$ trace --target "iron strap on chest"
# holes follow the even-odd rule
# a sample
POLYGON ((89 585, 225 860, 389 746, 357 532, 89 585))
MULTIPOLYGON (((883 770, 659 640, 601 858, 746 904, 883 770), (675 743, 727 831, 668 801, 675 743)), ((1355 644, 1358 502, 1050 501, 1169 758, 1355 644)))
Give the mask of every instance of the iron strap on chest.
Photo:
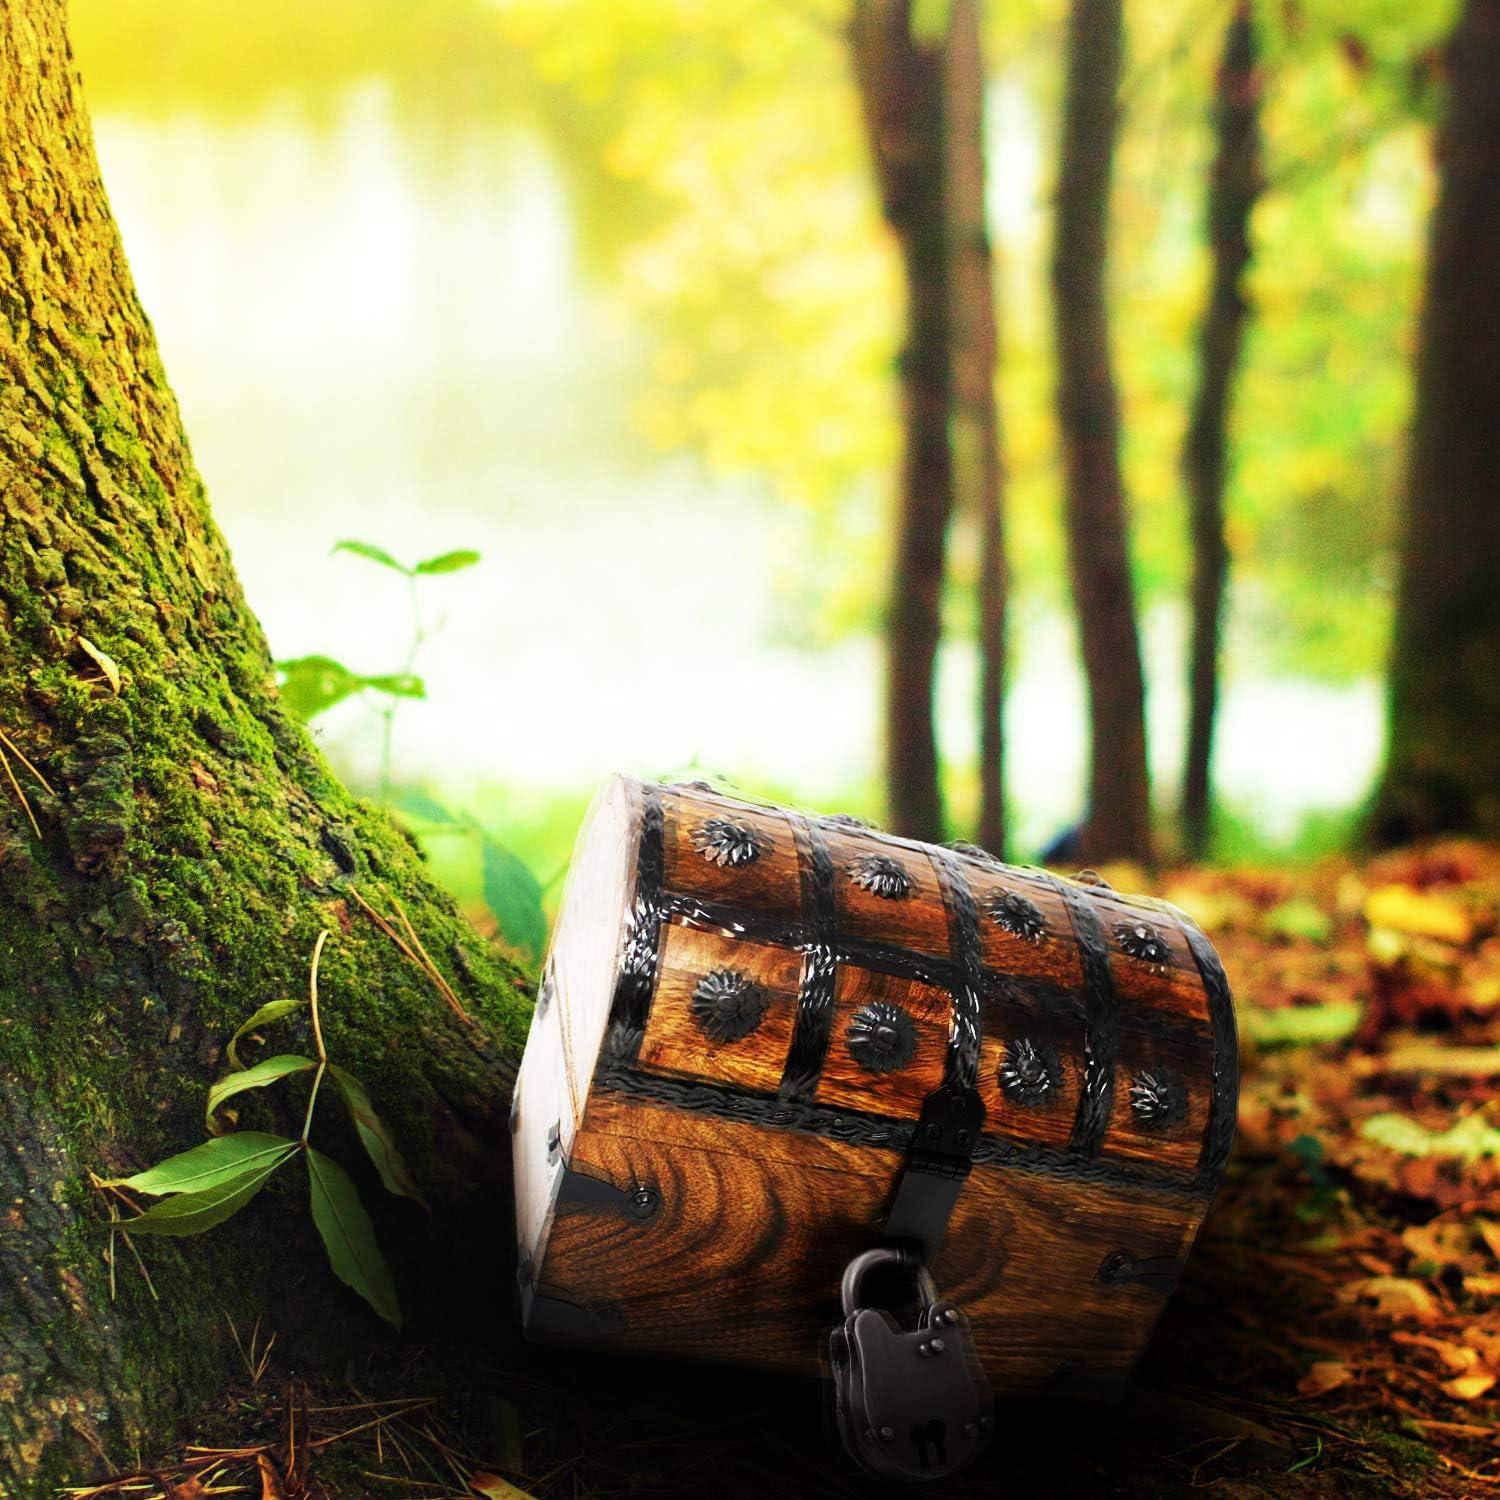
POLYGON ((976 1087, 981 1041, 982 965, 975 904, 960 864, 946 851, 932 852, 947 912, 953 969, 951 977, 952 1010, 943 1084, 924 1100, 884 1230, 886 1240, 916 1245, 925 1264, 932 1265, 984 1130, 985 1107, 976 1087))

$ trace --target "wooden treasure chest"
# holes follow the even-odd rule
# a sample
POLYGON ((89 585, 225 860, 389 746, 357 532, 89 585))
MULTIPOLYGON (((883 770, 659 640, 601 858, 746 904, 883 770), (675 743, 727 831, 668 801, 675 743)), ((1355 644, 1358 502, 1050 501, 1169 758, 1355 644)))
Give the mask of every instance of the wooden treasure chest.
POLYGON ((1141 1354, 1220 1179, 1232 1141, 1237 1101, 1236 1039, 1228 985, 1212 946, 1188 917, 1164 903, 1119 894, 1089 871, 1071 880, 1003 864, 969 845, 936 847, 886 835, 848 817, 821 817, 731 799, 703 785, 657 785, 616 777, 598 796, 579 837, 516 1088, 513 1127, 522 1315, 532 1337, 836 1376, 846 1440, 903 1448, 889 1472, 943 1470, 983 1440, 985 1392, 1112 1394, 1141 1354), (909 1279, 914 1312, 865 1309, 861 1279, 872 1266, 909 1279))

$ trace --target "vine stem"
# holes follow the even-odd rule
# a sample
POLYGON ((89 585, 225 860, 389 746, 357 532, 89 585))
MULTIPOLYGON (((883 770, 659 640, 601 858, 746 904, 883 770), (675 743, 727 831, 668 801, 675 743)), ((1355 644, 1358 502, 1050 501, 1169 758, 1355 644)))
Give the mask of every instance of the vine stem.
POLYGON ((311 1091, 300 1139, 301 1145, 306 1149, 313 1114, 322 1080, 328 1065, 327 1053, 320 1022, 318 982, 319 966, 324 945, 331 933, 325 928, 319 932, 312 955, 309 976, 309 1001, 313 1033, 317 1052, 318 1065, 311 1091))

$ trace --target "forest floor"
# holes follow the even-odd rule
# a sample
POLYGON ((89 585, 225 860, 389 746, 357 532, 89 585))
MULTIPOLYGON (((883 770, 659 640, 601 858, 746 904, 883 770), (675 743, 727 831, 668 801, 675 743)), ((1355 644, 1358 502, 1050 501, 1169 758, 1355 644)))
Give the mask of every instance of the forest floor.
MULTIPOLYGON (((1193 912, 1214 937, 1236 991, 1244 1061, 1239 1137, 1230 1171, 1129 1395, 1113 1409, 1039 1404, 1003 1412, 996 1441, 975 1473, 927 1492, 955 1496, 1180 1495, 1477 1496, 1500 1486, 1500 849, 1448 844, 1364 863, 1334 862, 1295 872, 1182 870, 1155 883, 1162 895, 1193 912)), ((371 1365, 348 1390, 309 1391, 271 1360, 197 1423, 192 1441, 128 1486, 75 1489, 73 1496, 184 1500, 234 1492, 270 1500, 326 1495, 606 1497, 852 1497, 877 1492, 836 1457, 818 1391, 799 1382, 510 1346, 503 1351, 431 1351, 371 1365)), ((1144 888, 1141 875, 1112 874, 1116 886, 1144 888)))

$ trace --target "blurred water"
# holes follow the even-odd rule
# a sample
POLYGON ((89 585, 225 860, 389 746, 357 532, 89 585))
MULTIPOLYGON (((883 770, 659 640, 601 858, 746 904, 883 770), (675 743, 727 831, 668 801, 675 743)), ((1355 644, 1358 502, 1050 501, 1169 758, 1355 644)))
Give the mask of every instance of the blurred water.
MULTIPOLYGON (((399 777, 578 793, 615 767, 654 773, 695 761, 833 805, 878 775, 879 648, 867 640, 818 654, 773 644, 773 578, 782 531, 774 495, 705 477, 693 462, 650 454, 630 425, 646 362, 585 265, 565 171, 543 131, 522 119, 460 114, 437 135, 418 130, 378 76, 330 92, 314 117, 294 99, 216 113, 201 106, 136 108, 107 96, 94 115, 107 186, 221 525, 277 655, 326 652, 365 672, 394 670, 404 660, 409 624, 401 579, 328 550, 341 537, 367 538, 410 560, 462 545, 484 553, 483 567, 430 583, 426 608, 443 623, 419 663, 431 697, 402 709, 394 748, 399 777)), ((1255 809, 1269 836, 1287 836, 1307 811, 1340 805, 1373 774, 1381 734, 1378 689, 1239 676, 1227 684, 1219 778, 1229 798, 1255 809)), ((1025 622, 1025 649, 1009 710, 1012 788, 1023 842, 1041 839, 1076 814, 1083 751, 1080 689, 1066 622, 1046 617, 1025 622)), ((1171 786, 1179 752, 1181 650, 1174 618, 1148 629, 1153 753, 1164 786, 1171 786)), ((973 656, 957 646, 944 657, 940 694, 945 745, 958 761, 973 757, 973 656)), ((329 714, 324 737, 347 771, 373 777, 379 743, 363 708, 329 714)))

